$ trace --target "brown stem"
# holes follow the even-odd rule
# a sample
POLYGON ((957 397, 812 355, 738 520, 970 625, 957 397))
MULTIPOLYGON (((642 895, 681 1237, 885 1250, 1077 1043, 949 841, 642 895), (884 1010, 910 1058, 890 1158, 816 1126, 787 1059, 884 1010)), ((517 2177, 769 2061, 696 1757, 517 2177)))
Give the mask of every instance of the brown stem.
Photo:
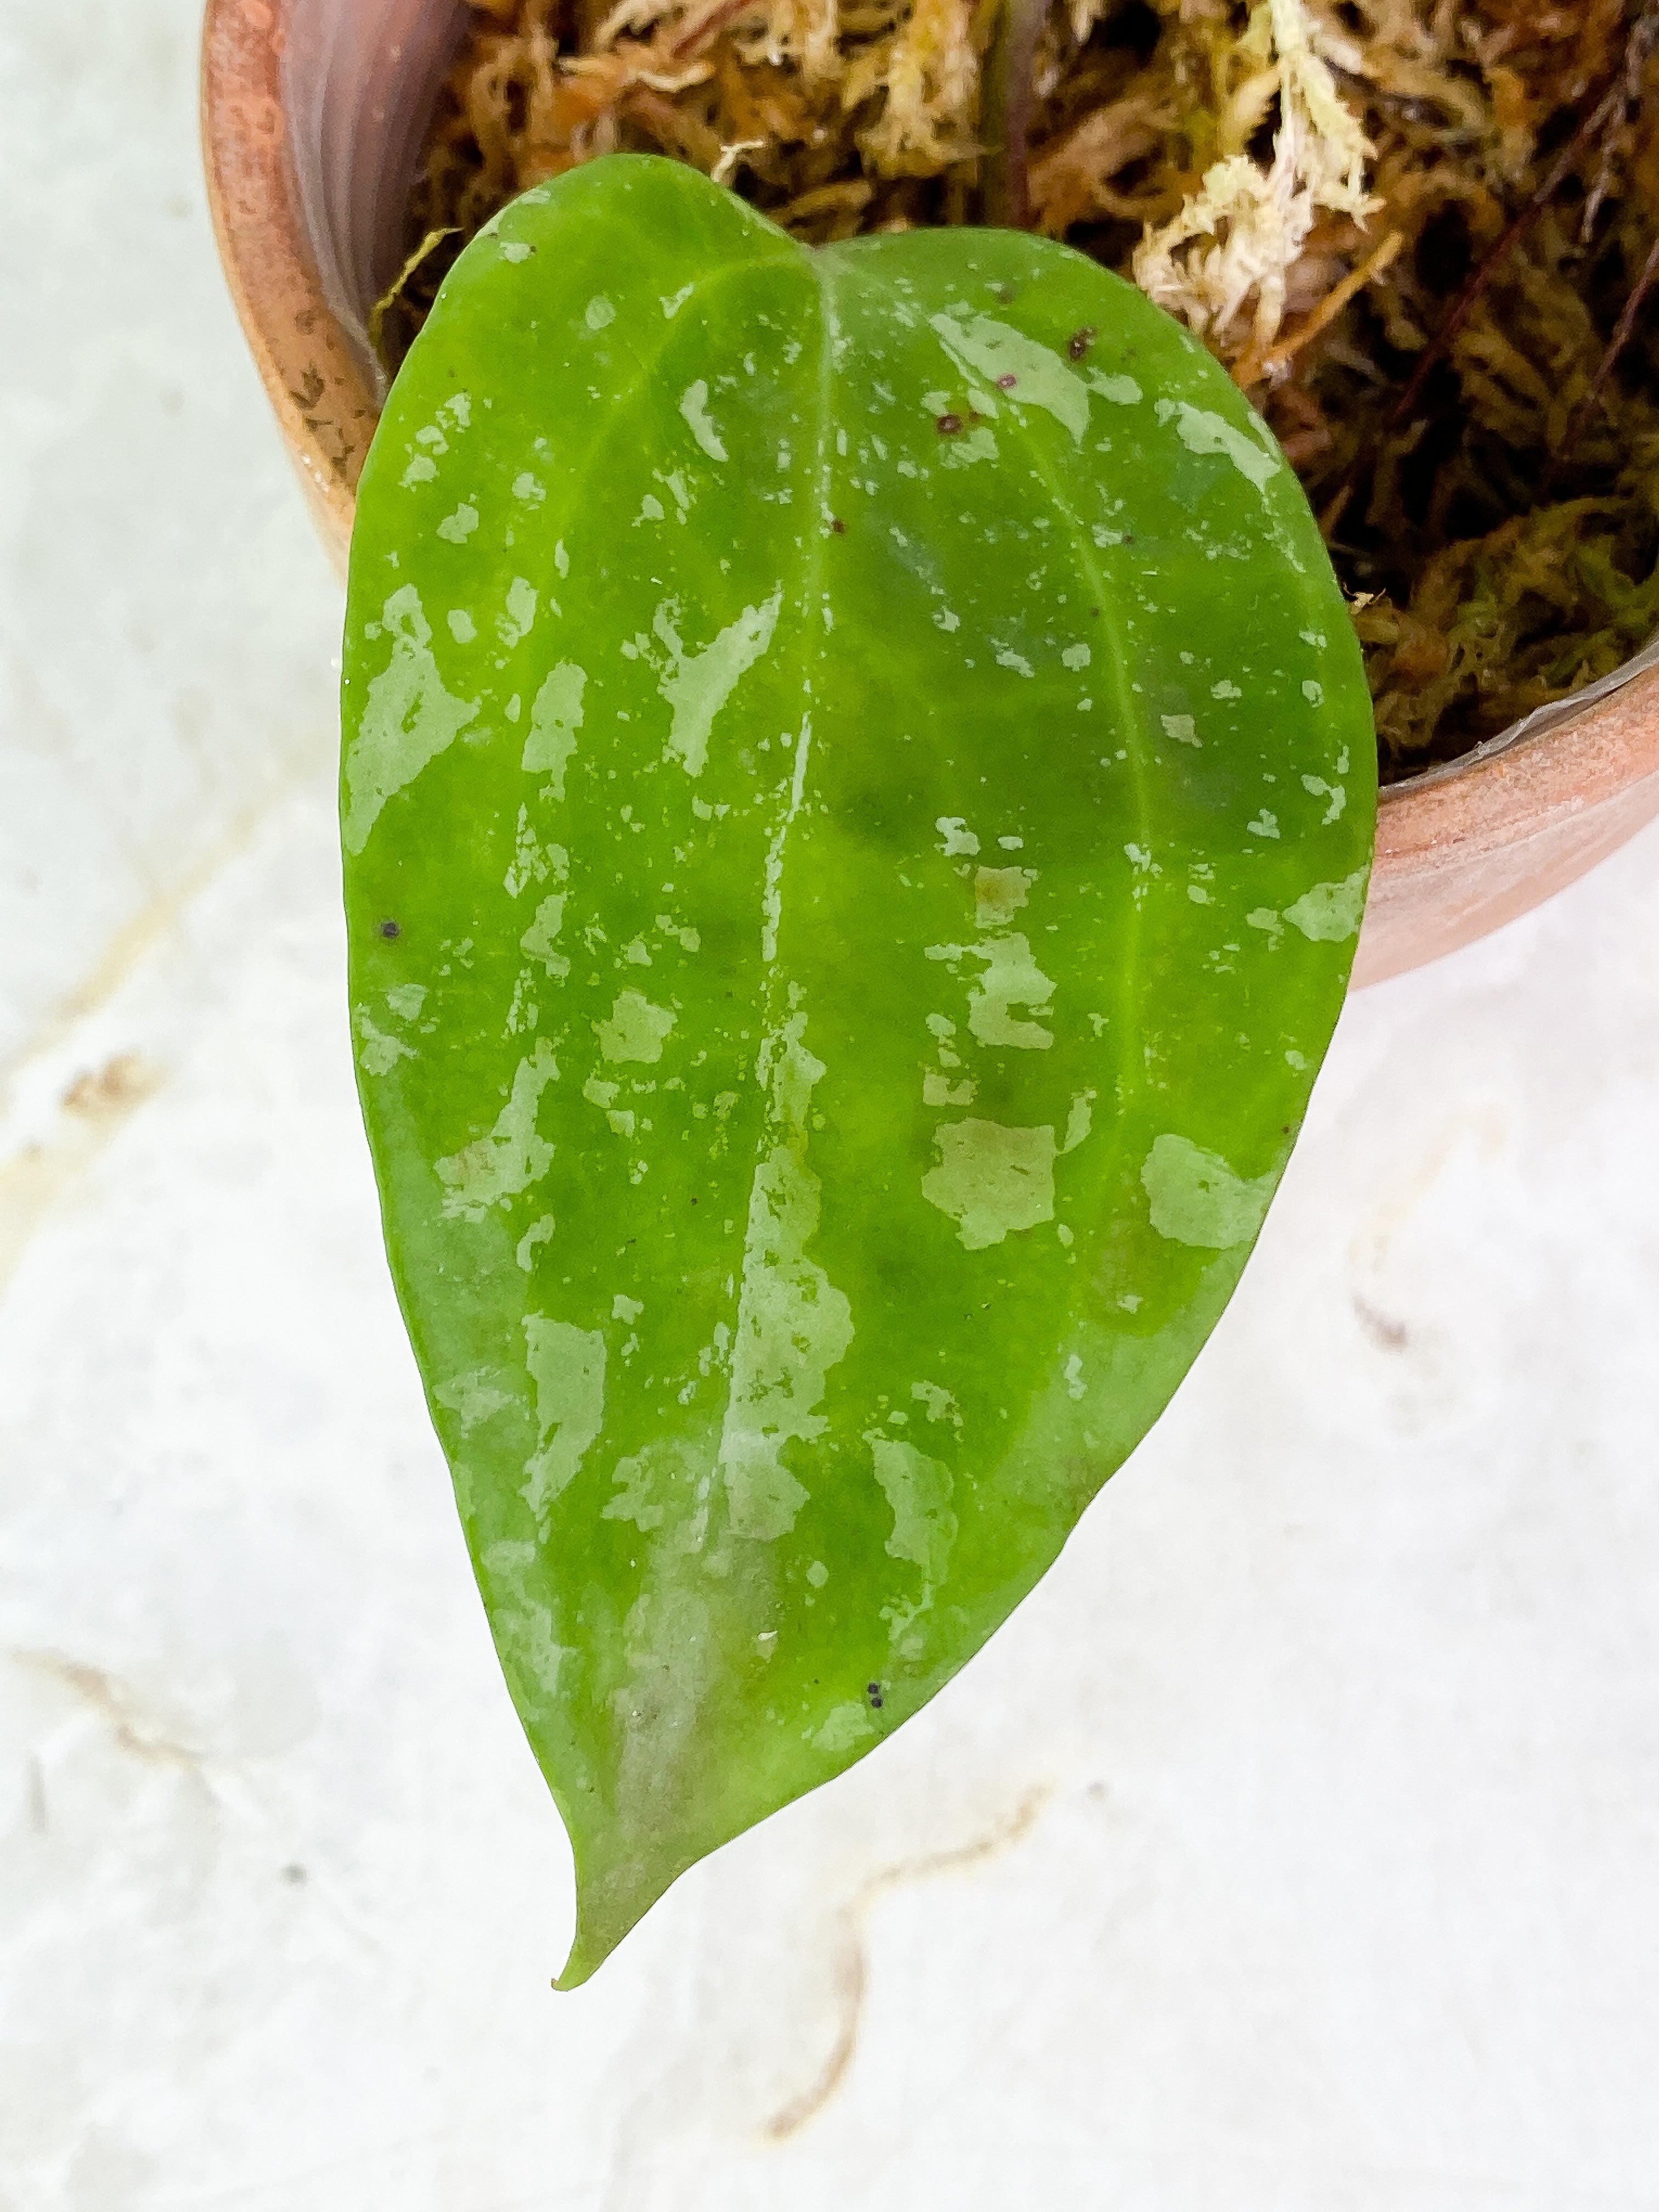
POLYGON ((1412 376, 1383 422, 1382 435, 1387 435, 1409 417, 1434 368, 1441 361, 1503 264, 1551 201, 1592 139, 1626 94, 1623 68, 1619 80, 1589 113, 1563 149, 1544 179, 1494 246, 1472 271, 1444 321, 1422 352, 1412 376))
POLYGON ((1571 456, 1583 435, 1619 356, 1631 337, 1641 306, 1659 273, 1659 238, 1656 238, 1593 375, 1586 393, 1571 419, 1559 447, 1552 458, 1546 478, 1546 490, 1571 456))
MULTIPOLYGON (((1612 188, 1620 133, 1611 130, 1604 139, 1596 175, 1588 195, 1580 227, 1580 246, 1589 245, 1599 211, 1612 188)), ((1651 38, 1639 40, 1633 32, 1626 43, 1624 62, 1626 114, 1637 106, 1641 95, 1641 80, 1651 38)), ((1644 22, 1650 23, 1650 11, 1639 20, 1635 30, 1639 32, 1644 22)))
POLYGON ((986 212, 993 224, 1026 230, 1032 226, 1030 192, 1029 143, 1034 103, 1033 75, 1037 43, 1049 13, 1051 0, 1005 0, 988 73, 987 96, 989 145, 986 190, 986 212))
POLYGON ((1630 88, 1659 29, 1659 9, 1650 4, 1632 27, 1614 80, 1563 147, 1547 174, 1493 246, 1471 272, 1446 318, 1422 352, 1407 382, 1372 440, 1365 442, 1340 481, 1321 520, 1328 540, 1348 505, 1370 452, 1409 418, 1435 367, 1443 359, 1473 310, 1507 258, 1547 207, 1600 130, 1630 96, 1630 88))

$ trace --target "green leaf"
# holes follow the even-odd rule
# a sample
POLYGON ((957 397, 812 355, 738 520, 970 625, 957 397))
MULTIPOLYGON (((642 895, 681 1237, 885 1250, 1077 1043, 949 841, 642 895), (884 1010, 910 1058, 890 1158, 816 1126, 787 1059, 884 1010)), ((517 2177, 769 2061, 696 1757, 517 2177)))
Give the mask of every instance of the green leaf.
POLYGON ((343 811, 356 1055, 392 1261, 507 1680, 574 1841, 580 1901, 566 1986, 584 1978, 681 1870, 726 1838, 857 1759, 940 1688, 1043 1573, 1087 1502, 1157 1417, 1226 1302, 1281 1170, 1344 993, 1371 851, 1375 763, 1362 661, 1316 527, 1279 450, 1215 363, 1133 289, 1051 242, 989 231, 884 235, 809 252, 688 168, 618 156, 526 193, 466 251, 394 387, 361 486, 347 638, 343 811))

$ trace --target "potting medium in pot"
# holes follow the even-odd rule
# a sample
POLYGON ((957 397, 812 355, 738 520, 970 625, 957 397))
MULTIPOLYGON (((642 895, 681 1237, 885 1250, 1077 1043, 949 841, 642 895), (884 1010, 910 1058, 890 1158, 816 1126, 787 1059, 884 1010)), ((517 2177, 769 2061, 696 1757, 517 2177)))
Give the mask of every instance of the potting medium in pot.
MULTIPOLYGON (((406 247, 405 212, 433 105, 474 14, 461 0, 209 0, 204 58, 204 108, 210 181, 223 258, 246 329, 330 549, 341 559, 350 529, 353 489, 377 416, 385 381, 368 337, 373 307, 396 279, 406 247)), ((1376 981, 1449 951, 1524 912, 1583 872, 1659 812, 1659 669, 1650 649, 1572 696, 1540 709, 1458 759, 1387 787, 1380 811, 1376 862, 1355 980, 1376 981)))

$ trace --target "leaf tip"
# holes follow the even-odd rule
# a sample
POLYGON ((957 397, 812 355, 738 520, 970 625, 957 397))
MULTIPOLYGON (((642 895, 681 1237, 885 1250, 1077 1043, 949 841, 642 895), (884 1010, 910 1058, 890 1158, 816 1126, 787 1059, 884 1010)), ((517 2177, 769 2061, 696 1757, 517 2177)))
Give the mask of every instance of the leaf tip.
POLYGON ((562 1994, 574 1991, 584 1984, 608 1955, 614 1944, 599 1948, 586 1944, 579 1929, 562 1968, 551 1982, 552 1990, 562 1994))
POLYGON ((576 1857, 576 1923, 566 1962, 551 1984, 560 1993, 573 1990, 586 1983, 645 1917, 692 1859, 653 1863, 648 1855, 630 1852, 620 1857, 609 1857, 595 1848, 592 1837, 580 1840, 567 1817, 576 1857))
POLYGON ((576 1924, 564 1965, 550 1984, 560 1993, 573 1991, 586 1984, 612 1954, 648 1907, 648 1903, 632 1913, 608 1911, 592 1887, 579 1881, 576 1924))

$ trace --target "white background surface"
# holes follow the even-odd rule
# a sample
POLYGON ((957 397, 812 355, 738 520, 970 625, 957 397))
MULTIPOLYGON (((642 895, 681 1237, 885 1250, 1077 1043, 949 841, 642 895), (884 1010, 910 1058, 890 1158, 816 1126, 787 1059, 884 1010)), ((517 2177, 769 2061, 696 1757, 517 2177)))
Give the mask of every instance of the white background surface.
POLYGON ((0 144, 33 196, 8 226, 0 373, 0 2212, 1654 2212, 1659 2204, 1659 837, 1488 945, 1352 1004, 1247 1285, 1158 1431, 1102 1498, 1037 1596, 933 1707, 853 1773, 690 1874, 583 1993, 551 1995, 570 1915, 563 1839, 501 1687, 384 1271, 348 1066, 331 798, 336 592, 289 479, 215 268, 195 153, 195 0, 0 1, 0 144))

